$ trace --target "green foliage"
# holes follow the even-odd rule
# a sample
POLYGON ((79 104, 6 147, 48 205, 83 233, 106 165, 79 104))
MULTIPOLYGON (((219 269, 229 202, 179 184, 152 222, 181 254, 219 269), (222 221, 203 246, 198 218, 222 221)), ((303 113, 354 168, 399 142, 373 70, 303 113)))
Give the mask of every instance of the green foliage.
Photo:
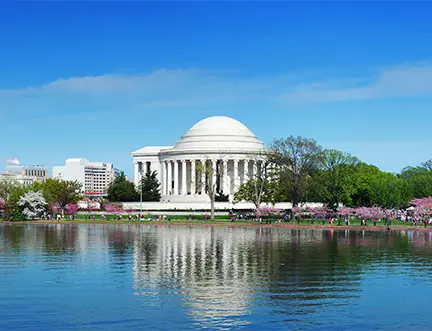
POLYGON ((375 205, 389 208, 400 207, 408 203, 412 198, 408 183, 403 179, 393 174, 380 171, 377 167, 361 163, 354 168, 352 184, 354 189, 351 195, 351 206, 365 206, 369 207, 375 205))
POLYGON ((275 139, 271 145, 269 157, 271 162, 277 166, 278 171, 279 183, 288 190, 286 194, 295 207, 298 203, 306 199, 308 190, 308 178, 318 171, 322 167, 323 153, 323 148, 313 139, 291 136, 285 139, 275 139))
MULTIPOLYGON (((336 209, 340 203, 350 206, 369 206, 377 205, 388 208, 397 208, 405 206, 413 197, 419 197, 432 196, 432 160, 414 168, 405 168, 400 176, 384 172, 373 166, 362 163, 356 158, 347 153, 336 150, 324 150, 313 140, 297 137, 290 137, 286 139, 275 140, 272 145, 271 159, 278 167, 276 183, 274 190, 274 201, 291 201, 294 206, 302 201, 324 202, 329 208, 336 209)), ((253 199, 251 187, 246 185, 239 190, 236 201, 241 199, 249 201, 253 199)))
POLYGON ((371 181, 371 205, 377 205, 388 208, 397 208, 405 206, 412 198, 410 189, 408 183, 404 179, 400 178, 393 174, 389 173, 381 172, 380 175, 375 178, 371 181))
POLYGON ((155 171, 151 172, 147 172, 143 178, 142 177, 141 185, 141 189, 139 186, 138 190, 142 189, 142 201, 160 201, 161 197, 159 189, 160 185, 157 178, 157 173, 158 172, 155 171))
POLYGON ((123 171, 121 173, 108 188, 108 200, 112 202, 132 202, 139 201, 139 194, 136 189, 134 184, 132 182, 128 181, 123 171))
POLYGON ((18 202, 21 196, 24 196, 25 193, 29 191, 29 188, 25 186, 15 182, 7 180, 0 180, 0 198, 4 203, 4 213, 5 219, 10 220, 16 221, 26 219, 22 213, 23 208, 19 206, 18 202))
POLYGON ((339 203, 350 204, 352 200, 350 196, 354 190, 353 181, 354 167, 358 164, 359 160, 347 153, 332 149, 324 151, 322 170, 316 173, 314 177, 316 185, 318 183, 317 191, 321 201, 327 204, 329 208, 336 210, 339 204, 339 203))
POLYGON ((251 179, 247 182, 241 185, 237 191, 234 195, 233 200, 234 203, 238 203, 242 201, 253 202, 257 208, 262 202, 267 203, 276 203, 278 183, 265 180, 257 178, 258 179, 251 179))
POLYGON ((36 182, 30 186, 30 190, 35 191, 41 191, 46 201, 50 205, 57 205, 61 210, 65 210, 67 204, 71 203, 75 203, 81 199, 81 194, 80 194, 82 186, 78 181, 67 181, 59 179, 47 178, 42 183, 36 182))
POLYGON ((215 201, 218 202, 228 202, 229 200, 229 195, 224 195, 223 192, 218 192, 215 197, 215 201))
POLYGON ((408 184, 410 190, 414 198, 419 198, 432 196, 432 171, 431 164, 432 160, 430 160, 417 167, 407 167, 403 169, 400 175, 400 178, 405 179, 408 184))

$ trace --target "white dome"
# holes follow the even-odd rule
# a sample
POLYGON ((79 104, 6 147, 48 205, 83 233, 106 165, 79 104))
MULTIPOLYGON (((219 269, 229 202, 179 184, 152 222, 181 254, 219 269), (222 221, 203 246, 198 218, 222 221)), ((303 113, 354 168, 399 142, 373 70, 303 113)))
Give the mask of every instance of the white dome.
POLYGON ((259 151, 263 149, 264 145, 245 125, 238 121, 229 117, 223 116, 215 116, 201 120, 189 129, 183 137, 175 144, 174 151, 186 150, 193 151, 215 151, 239 151, 237 152, 259 151))

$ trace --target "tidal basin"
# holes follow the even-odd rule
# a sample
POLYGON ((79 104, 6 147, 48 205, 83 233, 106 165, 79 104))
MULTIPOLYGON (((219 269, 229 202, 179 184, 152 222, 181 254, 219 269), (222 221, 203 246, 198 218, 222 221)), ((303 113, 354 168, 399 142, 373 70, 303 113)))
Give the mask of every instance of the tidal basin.
POLYGON ((0 330, 226 330, 230 329, 243 330, 393 330, 397 329, 426 330, 431 329, 431 319, 428 312, 432 295, 432 232, 407 231, 374 232, 349 230, 338 230, 157 225, 34 224, 16 225, 0 224, 0 330))

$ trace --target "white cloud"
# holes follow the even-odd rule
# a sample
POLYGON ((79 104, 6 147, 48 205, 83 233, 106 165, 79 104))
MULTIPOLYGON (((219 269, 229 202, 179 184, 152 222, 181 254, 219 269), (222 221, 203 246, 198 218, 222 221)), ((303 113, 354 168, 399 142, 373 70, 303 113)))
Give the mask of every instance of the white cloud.
POLYGON ((163 109, 192 108, 199 109, 249 106, 259 103, 270 110, 276 110, 289 104, 302 103, 338 102, 343 101, 432 95, 432 65, 424 64, 383 69, 374 77, 355 77, 340 79, 336 78, 319 80, 315 82, 304 81, 304 77, 289 75, 281 75, 265 77, 240 77, 234 72, 205 70, 193 68, 172 70, 164 69, 145 74, 88 76, 60 79, 38 86, 31 86, 18 89, 0 89, 0 109, 8 113, 10 119, 17 118, 22 114, 31 119, 33 114, 40 116, 62 116, 73 113, 77 114, 116 111, 122 110, 125 114, 144 109, 163 109))
POLYGON ((279 95, 280 100, 286 102, 294 101, 311 102, 331 102, 357 100, 423 96, 432 96, 432 65, 428 64, 422 64, 420 65, 402 66, 384 69, 380 71, 376 77, 370 77, 356 82, 342 80, 318 82, 294 86, 290 92, 279 95))
POLYGON ((6 164, 14 165, 18 165, 20 164, 20 160, 17 158, 14 158, 6 160, 6 164))

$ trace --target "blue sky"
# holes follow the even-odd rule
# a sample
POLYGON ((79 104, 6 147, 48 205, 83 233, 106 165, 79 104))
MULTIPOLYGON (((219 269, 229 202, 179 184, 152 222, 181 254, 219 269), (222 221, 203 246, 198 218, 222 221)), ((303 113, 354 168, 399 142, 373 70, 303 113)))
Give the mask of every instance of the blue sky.
POLYGON ((432 2, 370 2, 127 2, 56 2, 1 2, 0 10, 0 170, 4 170, 5 160, 16 157, 26 164, 61 165, 67 157, 84 157, 94 161, 111 162, 132 175, 131 152, 146 145, 171 145, 197 121, 208 116, 225 115, 239 119, 267 144, 275 138, 297 135, 314 138, 325 147, 342 149, 385 170, 396 172, 406 165, 415 165, 432 157, 432 2))

